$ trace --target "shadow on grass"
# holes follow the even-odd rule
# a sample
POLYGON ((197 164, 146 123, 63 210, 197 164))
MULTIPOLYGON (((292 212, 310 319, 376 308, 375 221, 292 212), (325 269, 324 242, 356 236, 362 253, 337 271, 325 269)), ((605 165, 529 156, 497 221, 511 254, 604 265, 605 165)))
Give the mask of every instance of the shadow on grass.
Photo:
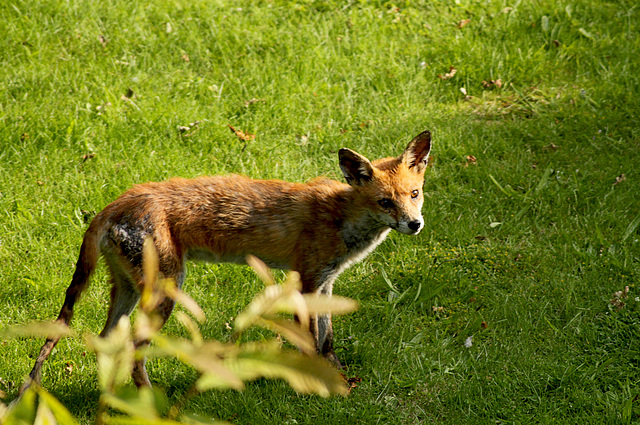
POLYGON ((58 399, 80 423, 91 423, 95 421, 95 417, 96 409, 98 405, 100 396, 100 392, 97 386, 97 382, 89 380, 83 382, 69 382, 63 385, 59 385, 54 388, 49 389, 52 395, 58 399))

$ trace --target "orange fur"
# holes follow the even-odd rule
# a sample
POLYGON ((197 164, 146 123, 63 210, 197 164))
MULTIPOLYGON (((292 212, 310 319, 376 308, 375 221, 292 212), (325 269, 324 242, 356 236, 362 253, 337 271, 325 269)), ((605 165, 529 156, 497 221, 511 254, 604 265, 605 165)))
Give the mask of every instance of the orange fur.
MULTIPOLYGON (((119 197, 96 216, 86 232, 73 278, 57 320, 68 325, 73 313, 73 306, 87 285, 101 254, 105 258, 113 284, 107 321, 101 335, 107 335, 122 316, 129 315, 139 300, 142 282, 142 248, 145 238, 151 237, 158 253, 160 273, 181 285, 184 278, 184 261, 190 259, 210 261, 243 263, 248 255, 254 255, 272 267, 300 272, 304 292, 320 292, 331 295, 334 279, 351 264, 363 258, 383 240, 391 229, 407 234, 417 234, 424 225, 420 211, 423 201, 422 186, 431 143, 430 132, 423 132, 411 141, 400 157, 381 159, 372 163, 356 152, 346 149, 339 151, 340 166, 348 184, 321 178, 303 184, 272 180, 260 181, 236 175, 205 177, 190 180, 177 178, 164 182, 137 185, 119 197)), ((327 315, 314 318, 312 328, 318 351, 339 365, 333 351, 331 318, 327 315)), ((24 389, 33 381, 40 382, 42 365, 59 339, 49 338, 43 347, 24 389)), ((150 385, 143 359, 135 364, 133 375, 136 385, 150 385)), ((167 298, 157 309, 165 321, 173 310, 173 301, 167 298)), ((137 341, 136 345, 144 345, 148 341, 137 341)))

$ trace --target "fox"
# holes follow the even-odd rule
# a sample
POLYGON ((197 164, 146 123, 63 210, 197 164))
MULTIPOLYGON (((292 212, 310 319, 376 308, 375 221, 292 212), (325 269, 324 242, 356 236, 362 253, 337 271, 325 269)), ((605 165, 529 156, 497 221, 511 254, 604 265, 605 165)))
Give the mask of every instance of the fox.
MULTIPOLYGON (((370 161, 364 156, 345 147, 338 151, 339 166, 347 183, 320 177, 305 183, 296 183, 277 180, 256 180, 237 175, 206 176, 193 179, 175 178, 162 182, 153 182, 136 185, 117 198, 94 217, 84 235, 75 269, 56 322, 69 326, 76 304, 88 285, 100 258, 104 258, 110 276, 111 290, 107 318, 100 336, 106 337, 122 317, 130 315, 139 301, 144 283, 143 262, 143 244, 149 239, 157 252, 159 272, 181 287, 185 277, 185 264, 187 260, 244 264, 250 254, 272 268, 299 272, 302 293, 319 293, 332 296, 334 280, 348 267, 364 258, 384 240, 391 230, 408 235, 417 235, 425 225, 422 215, 424 177, 431 148, 431 133, 427 130, 414 137, 399 156, 370 161)), ((318 353, 341 368, 333 346, 333 327, 330 313, 311 317, 310 329, 318 353)), ((51 337, 46 340, 27 379, 21 389, 21 393, 32 384, 41 382, 43 364, 61 337, 51 337)), ((145 366, 146 358, 135 360, 132 375, 133 382, 139 387, 152 386, 145 366)), ((163 325, 173 310, 175 301, 167 296, 155 309, 163 325)), ((145 340, 135 340, 136 348, 150 344, 145 340)))

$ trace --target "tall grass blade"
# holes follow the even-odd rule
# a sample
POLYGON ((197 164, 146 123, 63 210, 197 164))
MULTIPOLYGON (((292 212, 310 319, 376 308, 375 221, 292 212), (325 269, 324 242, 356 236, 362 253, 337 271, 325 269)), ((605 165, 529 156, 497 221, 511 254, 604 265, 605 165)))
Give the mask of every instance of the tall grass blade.
POLYGON ((623 242, 627 240, 636 230, 640 224, 640 213, 629 225, 622 238, 623 242))

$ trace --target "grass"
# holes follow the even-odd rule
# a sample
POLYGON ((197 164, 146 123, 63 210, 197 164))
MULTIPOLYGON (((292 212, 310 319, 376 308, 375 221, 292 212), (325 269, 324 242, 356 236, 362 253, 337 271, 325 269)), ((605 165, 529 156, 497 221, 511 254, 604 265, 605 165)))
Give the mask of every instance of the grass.
MULTIPOLYGON (((363 379, 348 397, 324 399, 297 395, 282 382, 258 381, 241 393, 209 391, 193 401, 188 410, 238 423, 632 423, 640 419, 638 280, 640 276, 638 154, 640 146, 640 27, 636 2, 599 0, 507 2, 354 1, 349 3, 326 0, 124 2, 13 1, 0 4, 0 280, 1 326, 55 317, 70 277, 87 220, 130 186, 144 181, 232 172, 254 177, 304 181, 321 174, 338 180, 337 149, 345 145, 372 158, 398 154, 411 137, 428 127, 434 134, 433 162, 425 187, 425 229, 417 238, 394 234, 368 258, 341 276, 335 292, 361 301, 360 311, 335 320, 337 349, 349 376, 363 379), (631 289, 624 309, 611 306, 610 299, 627 285, 631 289), (229 131, 228 124, 257 136, 246 145, 229 131), (454 66, 455 76, 442 79, 454 66)), ((249 269, 237 266, 192 264, 184 287, 207 311, 206 337, 229 340, 228 324, 261 286, 249 269)), ((92 421, 98 396, 94 357, 85 350, 80 339, 63 340, 44 369, 44 385, 86 423, 92 421)), ((13 398, 42 341, 34 339, 0 341, 0 389, 13 398)), ((106 314, 107 278, 101 269, 76 312, 74 328, 98 333, 106 314)), ((149 365, 152 379, 176 398, 195 378, 194 371, 176 362, 160 360, 149 365)), ((168 333, 184 332, 174 319, 165 327, 168 333)))

